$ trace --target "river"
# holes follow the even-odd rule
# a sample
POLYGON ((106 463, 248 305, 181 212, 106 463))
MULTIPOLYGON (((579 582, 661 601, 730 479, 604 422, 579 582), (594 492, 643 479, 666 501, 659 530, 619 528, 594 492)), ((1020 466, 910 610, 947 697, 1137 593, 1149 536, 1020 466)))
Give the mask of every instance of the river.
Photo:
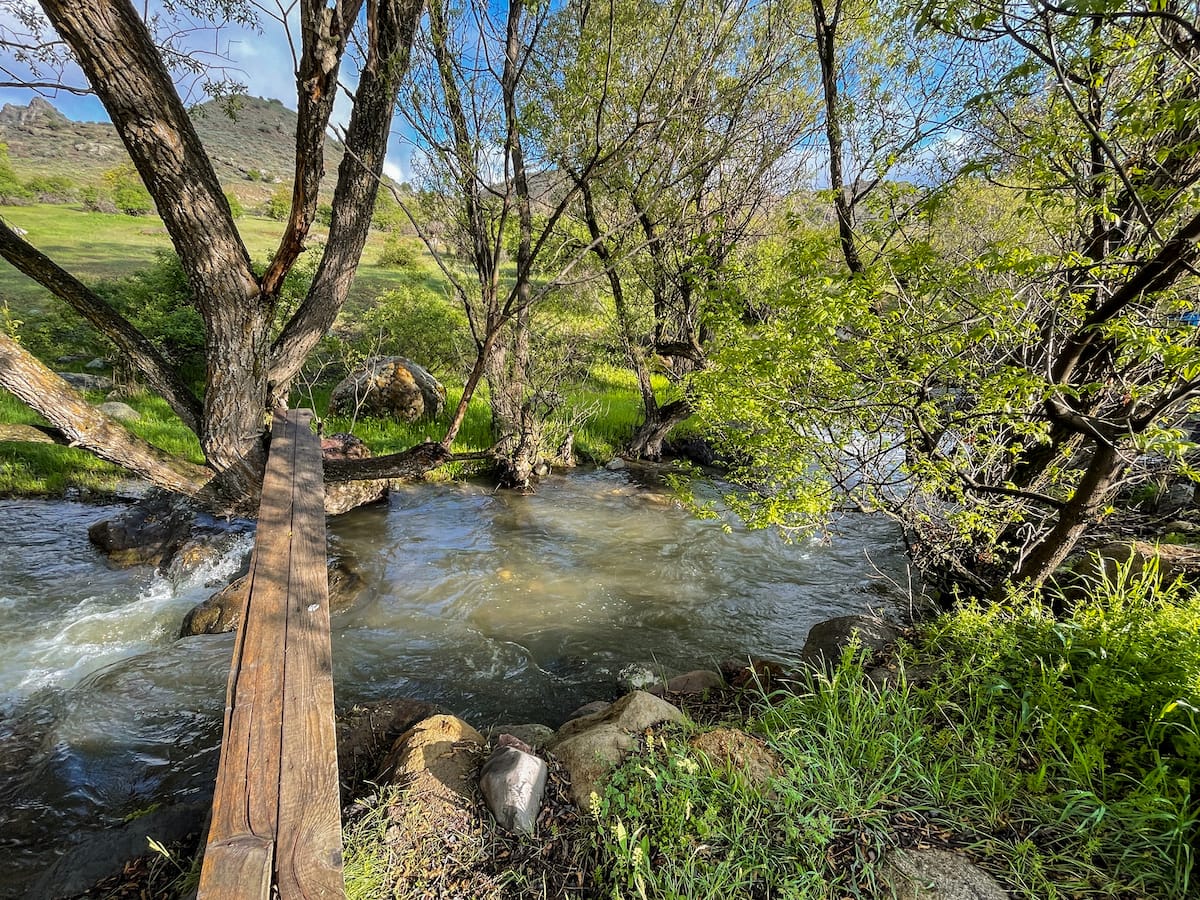
MULTIPOLYGON (((329 520, 330 542, 363 576, 366 585, 352 606, 332 616, 335 687, 338 704, 412 696, 442 704, 477 725, 540 721, 554 726, 582 702, 614 695, 616 672, 629 663, 646 663, 667 673, 712 666, 729 655, 796 656, 811 624, 833 616, 873 609, 894 612, 907 576, 898 530, 884 519, 843 518, 833 533, 786 543, 775 535, 693 518, 661 490, 632 482, 625 474, 599 471, 552 477, 532 496, 493 491, 477 484, 418 485, 395 491, 388 502, 329 520)), ((87 831, 112 825, 164 799, 202 801, 212 790, 232 635, 175 639, 183 614, 227 581, 251 546, 244 536, 221 559, 174 579, 147 569, 113 570, 87 542, 86 526, 117 511, 113 506, 68 502, 0 501, 5 553, 0 558, 0 860, 0 897, 18 897, 39 870, 87 831)))

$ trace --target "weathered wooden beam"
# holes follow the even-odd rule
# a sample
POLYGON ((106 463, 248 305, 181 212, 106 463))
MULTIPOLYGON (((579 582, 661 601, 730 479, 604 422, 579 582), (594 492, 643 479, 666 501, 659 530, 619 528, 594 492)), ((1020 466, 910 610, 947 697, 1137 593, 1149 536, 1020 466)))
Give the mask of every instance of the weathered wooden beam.
POLYGON ((340 818, 334 726, 323 493, 320 444, 310 427, 311 413, 301 409, 276 417, 263 489, 250 578, 228 684, 225 726, 211 822, 198 895, 205 900, 268 898, 274 883, 281 899, 343 896, 340 818))

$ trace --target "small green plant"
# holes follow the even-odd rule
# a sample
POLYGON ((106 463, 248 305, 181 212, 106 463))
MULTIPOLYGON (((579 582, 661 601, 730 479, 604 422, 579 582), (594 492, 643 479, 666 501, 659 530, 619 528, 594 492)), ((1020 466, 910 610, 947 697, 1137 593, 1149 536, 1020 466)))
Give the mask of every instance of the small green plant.
POLYGON ((269 218, 281 221, 285 220, 290 213, 292 200, 292 191, 290 187, 280 185, 272 194, 264 205, 264 214, 269 218))
POLYGON ((244 208, 237 196, 230 192, 225 192, 224 196, 229 206, 231 215, 235 219, 241 218, 244 214, 244 208))
POLYGON ((125 164, 112 168, 104 173, 103 178, 114 205, 121 212, 127 215, 137 216, 146 215, 153 211, 155 205, 133 165, 125 164))
POLYGON ((378 258, 379 265, 411 272, 419 267, 420 253, 411 241, 403 237, 396 232, 392 232, 388 236, 378 258))

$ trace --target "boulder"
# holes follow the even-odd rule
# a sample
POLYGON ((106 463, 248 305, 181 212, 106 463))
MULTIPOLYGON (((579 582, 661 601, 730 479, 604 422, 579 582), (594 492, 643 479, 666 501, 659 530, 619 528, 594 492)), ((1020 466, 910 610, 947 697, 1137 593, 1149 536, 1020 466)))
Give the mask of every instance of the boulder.
POLYGON ((661 723, 668 722, 682 724, 687 720, 682 712, 675 706, 660 698, 643 691, 633 691, 610 705, 604 711, 568 721, 560 728, 549 745, 554 750, 563 740, 603 724, 611 724, 626 732, 639 733, 661 723))
POLYGON ((413 421, 435 417, 441 413, 445 404, 445 388, 424 368, 402 357, 373 357, 336 386, 331 394, 328 408, 331 415, 362 416, 413 421))
POLYGON ((385 757, 399 737, 421 721, 444 711, 429 702, 402 698, 355 705, 338 716, 336 726, 339 780, 341 784, 343 800, 349 801, 360 796, 364 785, 377 779, 385 757))
POLYGON ((768 788, 771 781, 781 773, 782 765, 778 755, 759 740, 737 729, 720 728, 697 735, 689 742, 691 747, 705 755, 714 767, 727 768, 745 778, 749 785, 760 790, 768 788))
POLYGON ((322 459, 327 460, 346 460, 370 458, 373 454, 363 441, 354 435, 346 432, 337 432, 322 436, 321 441, 322 459))
POLYGON ((0 442, 39 443, 52 444, 57 443, 47 433, 31 425, 15 424, 6 424, 0 423, 0 442))
MULTIPOLYGON (((239 625, 250 580, 249 574, 244 574, 200 604, 194 607, 185 615, 179 634, 180 638, 201 634, 215 634, 235 631, 239 625)), ((354 568, 342 560, 334 560, 329 567, 329 596, 331 613, 340 612, 352 606, 367 583, 354 568)))
POLYGON ((881 868, 880 879, 896 900, 1006 900, 1007 894, 992 877, 959 854, 939 849, 903 849, 890 852, 881 868))
POLYGON ((667 722, 683 723, 686 719, 678 709, 664 700, 642 691, 635 691, 618 700, 601 712, 569 721, 556 734, 548 747, 562 763, 570 775, 572 801, 585 812, 591 808, 591 794, 599 792, 609 774, 637 745, 636 735, 651 727, 667 722))
POLYGON ((197 515, 194 510, 164 494, 156 494, 131 506, 114 517, 94 523, 88 530, 89 541, 105 554, 111 563, 117 566, 129 566, 142 564, 159 566, 169 561, 188 539, 197 515))
POLYGON ((119 401, 108 401, 98 405, 97 410, 111 418, 121 422, 134 422, 139 421, 142 417, 137 411, 127 404, 119 401))
POLYGON ((622 471, 628 468, 627 462, 623 459, 619 457, 616 457, 606 463, 604 468, 609 471, 622 471))
POLYGON ((400 785, 405 791, 397 803, 401 808, 393 811, 393 819, 402 819, 410 830, 409 838, 461 833, 473 823, 475 777, 484 740, 483 736, 463 720, 449 715, 435 715, 419 722, 398 738, 383 767, 382 776, 387 782, 400 785))
POLYGON ((110 363, 107 359, 96 357, 85 364, 85 368, 92 370, 102 370, 110 367, 110 363))
POLYGON ((571 721, 580 718, 594 715, 602 712, 608 709, 612 704, 610 701, 600 700, 594 700, 582 705, 574 711, 567 717, 566 721, 571 721))
POLYGON ((106 392, 113 390, 113 381, 110 377, 89 374, 66 372, 59 372, 58 375, 72 387, 76 390, 106 392))
POLYGON ((637 745, 636 737, 613 724, 601 724, 566 739, 555 745, 552 751, 570 774, 570 796, 575 805, 586 812, 592 808, 592 794, 599 794, 607 777, 637 745))
POLYGON ((1200 551, 1192 547, 1165 544, 1157 545, 1145 541, 1127 540, 1107 543, 1083 555, 1055 574, 1054 581, 1072 600, 1083 594, 1086 586, 1096 583, 1102 576, 1110 582, 1116 579, 1118 568, 1128 568, 1131 575, 1137 576, 1144 572, 1152 560, 1157 558, 1159 575, 1164 584, 1182 576, 1188 582, 1200 582, 1200 551))
POLYGON ((723 690, 726 682, 720 673, 710 670, 695 670, 674 677, 664 683, 657 684, 650 688, 648 692, 660 697, 668 695, 685 696, 703 696, 712 692, 723 690))
POLYGON ((801 656, 802 661, 815 667, 836 665, 845 649, 854 642, 864 649, 872 653, 883 649, 897 640, 901 633, 898 628, 878 618, 862 615, 852 615, 834 618, 815 624, 809 631, 801 656))
POLYGON ((526 750, 501 744, 492 753, 481 768, 480 789, 487 805, 498 825, 506 831, 528 835, 533 833, 544 795, 549 771, 546 762, 526 750))

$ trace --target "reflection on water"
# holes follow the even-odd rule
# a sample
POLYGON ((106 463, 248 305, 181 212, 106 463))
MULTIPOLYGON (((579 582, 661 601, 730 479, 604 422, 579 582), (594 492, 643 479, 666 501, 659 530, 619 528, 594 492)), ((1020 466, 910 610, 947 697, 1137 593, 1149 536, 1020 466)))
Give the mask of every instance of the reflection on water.
MULTIPOLYGON (((329 522, 337 553, 352 556, 367 586, 353 607, 332 617, 337 703, 407 695, 439 702, 480 725, 501 721, 559 722, 574 706, 612 692, 614 673, 629 662, 647 662, 670 672, 710 665, 729 655, 794 656, 812 624, 828 617, 896 602, 879 591, 875 567, 903 583, 903 561, 896 531, 881 519, 846 519, 835 538, 786 544, 774 536, 692 519, 661 492, 632 484, 619 474, 600 472, 548 479, 536 496, 497 493, 475 484, 408 487, 394 493, 388 504, 356 511, 329 522)), ((173 640, 185 612, 231 574, 248 546, 244 544, 215 566, 175 583, 145 570, 111 571, 87 544, 86 527, 115 509, 62 502, 0 501, 0 521, 8 551, 0 561, 0 856, 17 864, 0 868, 0 896, 22 896, 21 886, 71 833, 118 821, 163 797, 183 798, 211 791, 231 642, 229 635, 173 640)))

